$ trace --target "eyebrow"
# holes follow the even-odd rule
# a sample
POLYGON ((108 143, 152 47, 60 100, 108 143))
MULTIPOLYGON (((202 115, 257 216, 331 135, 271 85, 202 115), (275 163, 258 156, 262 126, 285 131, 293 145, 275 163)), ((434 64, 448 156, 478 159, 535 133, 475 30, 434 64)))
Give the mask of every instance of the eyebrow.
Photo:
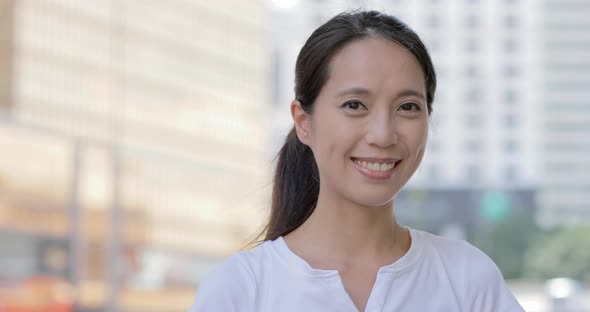
MULTIPOLYGON (((347 89, 346 89, 338 93, 338 96, 351 95, 368 95, 371 93, 369 90, 362 87, 352 87, 347 89)), ((397 98, 411 96, 415 96, 423 99, 426 100, 426 98, 421 92, 411 89, 405 89, 403 90, 397 94, 397 98)))
POLYGON ((366 95, 370 94, 370 91, 364 88, 360 87, 353 87, 346 89, 338 93, 338 96, 351 95, 366 95))

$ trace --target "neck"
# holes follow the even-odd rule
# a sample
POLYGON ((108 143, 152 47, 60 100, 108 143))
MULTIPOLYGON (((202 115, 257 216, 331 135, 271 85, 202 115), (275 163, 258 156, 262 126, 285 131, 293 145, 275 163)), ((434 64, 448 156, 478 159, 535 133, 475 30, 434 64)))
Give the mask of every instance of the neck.
POLYGON ((409 238, 402 227, 397 223, 393 211, 393 203, 377 207, 362 206, 346 200, 331 198, 320 192, 315 210, 305 223, 285 237, 290 246, 313 265, 313 259, 323 259, 317 262, 325 263, 347 265, 356 261, 365 263, 369 258, 377 262, 389 263, 405 254, 409 246, 409 238))

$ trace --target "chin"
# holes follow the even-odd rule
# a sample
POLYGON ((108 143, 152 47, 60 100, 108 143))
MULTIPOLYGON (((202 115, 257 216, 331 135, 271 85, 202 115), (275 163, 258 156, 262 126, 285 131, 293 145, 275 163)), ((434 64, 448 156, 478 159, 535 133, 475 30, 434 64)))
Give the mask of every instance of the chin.
POLYGON ((364 206, 373 207, 381 207, 386 205, 390 205, 393 201, 395 197, 395 194, 372 194, 370 195, 368 194, 364 196, 360 196, 356 198, 351 198, 352 201, 364 206))
POLYGON ((397 195, 401 190, 398 183, 384 184, 364 184, 360 185, 356 183, 354 184, 343 185, 334 191, 339 194, 339 197, 344 198, 348 201, 356 204, 368 207, 382 207, 387 205, 391 205, 397 195))

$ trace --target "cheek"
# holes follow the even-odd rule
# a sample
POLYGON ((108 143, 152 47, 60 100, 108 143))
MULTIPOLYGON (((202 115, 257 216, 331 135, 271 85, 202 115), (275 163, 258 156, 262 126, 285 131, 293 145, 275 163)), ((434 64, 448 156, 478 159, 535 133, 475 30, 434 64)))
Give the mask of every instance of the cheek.
POLYGON ((404 130, 400 130, 403 134, 404 140, 408 146, 410 153, 419 156, 424 153, 425 148, 428 137, 428 123, 425 121, 418 121, 411 124, 404 125, 406 127, 400 127, 404 130))
POLYGON ((345 148, 349 133, 347 130, 346 124, 336 117, 331 117, 322 119, 322 122, 314 125, 312 136, 314 151, 318 152, 318 156, 326 160, 331 159, 343 148, 345 148))
POLYGON ((312 138, 313 142, 312 147, 315 159, 323 181, 330 181, 330 184, 340 184, 342 181, 342 175, 346 170, 349 165, 346 160, 350 156, 351 150, 354 145, 354 134, 350 130, 350 125, 344 121, 335 117, 323 119, 321 125, 316 125, 315 131, 312 138))

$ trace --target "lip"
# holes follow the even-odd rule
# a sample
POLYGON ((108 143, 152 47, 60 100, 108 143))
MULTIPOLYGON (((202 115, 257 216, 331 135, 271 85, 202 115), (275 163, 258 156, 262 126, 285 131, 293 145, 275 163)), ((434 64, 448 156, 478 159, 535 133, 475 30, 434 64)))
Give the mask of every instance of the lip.
POLYGON ((354 167, 363 175, 371 179, 380 180, 386 180, 390 179, 395 172, 396 172, 398 167, 402 160, 390 158, 384 159, 385 158, 378 159, 380 158, 363 158, 351 157, 351 161, 354 167), (376 172, 363 167, 355 163, 354 160, 359 160, 367 162, 393 163, 397 162, 393 168, 389 170, 376 172))
POLYGON ((394 163, 400 160, 401 159, 395 158, 367 158, 355 157, 351 157, 352 161, 357 160, 374 163, 376 162, 381 163, 386 163, 391 164, 389 163, 394 163))

